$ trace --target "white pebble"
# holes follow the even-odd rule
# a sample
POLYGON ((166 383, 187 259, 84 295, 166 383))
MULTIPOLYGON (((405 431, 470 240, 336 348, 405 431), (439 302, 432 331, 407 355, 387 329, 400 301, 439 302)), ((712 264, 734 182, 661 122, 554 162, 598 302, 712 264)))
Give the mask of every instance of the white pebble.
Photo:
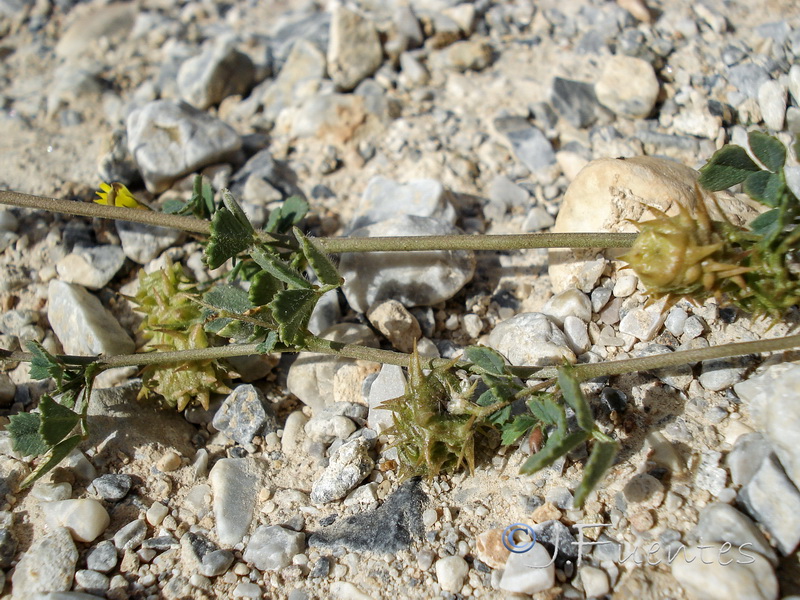
POLYGON ((468 573, 469 567, 466 561, 461 556, 450 556, 438 560, 435 565, 435 569, 438 582, 444 591, 457 592, 461 590, 468 573))

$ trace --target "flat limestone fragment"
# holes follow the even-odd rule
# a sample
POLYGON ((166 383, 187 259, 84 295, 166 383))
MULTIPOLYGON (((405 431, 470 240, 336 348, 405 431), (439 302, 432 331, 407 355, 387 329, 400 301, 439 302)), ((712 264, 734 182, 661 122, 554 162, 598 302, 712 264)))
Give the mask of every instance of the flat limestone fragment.
POLYGON ((135 348, 134 342, 113 316, 106 310, 98 299, 80 286, 51 279, 48 290, 48 320, 67 354, 78 355, 99 355, 128 354, 133 352, 135 348))

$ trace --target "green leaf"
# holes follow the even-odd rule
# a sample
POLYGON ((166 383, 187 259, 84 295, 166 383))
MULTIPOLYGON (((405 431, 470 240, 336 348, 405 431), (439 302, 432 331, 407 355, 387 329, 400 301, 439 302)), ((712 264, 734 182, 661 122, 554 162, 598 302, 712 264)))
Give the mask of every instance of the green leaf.
POLYGON ((521 474, 532 474, 551 465, 559 458, 565 455, 579 445, 587 440, 590 434, 585 431, 579 431, 563 436, 561 430, 557 430, 555 434, 549 436, 545 444, 540 451, 531 456, 523 465, 520 471, 521 474))
POLYGON ((527 404, 533 415, 541 422, 548 425, 556 425, 561 429, 566 428, 566 414, 563 406, 558 404, 553 399, 549 394, 542 400, 532 398, 527 404))
POLYGON ((309 205, 306 200, 299 196, 291 196, 285 200, 281 206, 270 213, 265 229, 269 232, 285 233, 295 225, 300 222, 309 210, 309 205))
POLYGON ((533 415, 521 414, 516 417, 503 428, 501 442, 502 446, 508 446, 514 443, 539 422, 533 415))
POLYGON ((477 372, 481 372, 503 377, 509 377, 510 375, 507 371, 507 366, 504 358, 497 352, 491 348, 480 346, 468 346, 464 353, 465 358, 477 368, 477 372))
POLYGON ((257 345, 256 350, 258 352, 261 354, 267 354, 273 351, 278 341, 279 341, 278 334, 276 331, 269 331, 265 340, 257 345))
POLYGON ((720 191, 742 182, 752 172, 761 170, 749 156, 744 148, 736 145, 727 145, 716 152, 705 166, 700 169, 699 183, 709 191, 720 191))
POLYGON ((300 346, 308 334, 307 326, 314 308, 321 295, 315 290, 311 289, 292 289, 280 291, 269 305, 274 319, 278 322, 280 338, 283 343, 289 346, 300 346))
POLYGON ((206 262, 210 269, 216 269, 228 260, 251 247, 253 243, 253 230, 248 221, 246 226, 227 208, 223 207, 214 213, 211 224, 211 236, 205 250, 205 256, 206 262))
POLYGON ((60 442, 73 430, 80 420, 80 415, 53 400, 49 395, 43 395, 40 401, 39 406, 41 413, 41 425, 39 431, 45 443, 49 446, 54 446, 60 442))
POLYGON ((780 209, 776 208, 761 214, 752 221, 750 223, 750 227, 753 232, 764 237, 764 239, 771 239, 773 235, 777 234, 780 224, 780 209))
POLYGON ((163 204, 162 208, 162 212, 166 214, 179 214, 183 212, 187 207, 188 203, 173 198, 168 200, 163 204))
POLYGON ((53 378, 60 382, 64 374, 65 369, 65 365, 44 349, 40 343, 35 341, 29 341, 26 345, 29 351, 34 356, 31 361, 29 374, 32 379, 39 380, 53 378))
POLYGON ((607 471, 613 464, 619 449, 619 445, 617 442, 595 441, 589 458, 584 469, 584 476, 579 486, 576 491, 573 504, 576 508, 580 508, 583 504, 586 498, 596 486, 603 477, 607 471))
POLYGON ((46 460, 38 466, 36 470, 26 477, 20 484, 20 489, 25 489, 48 472, 55 467, 78 446, 82 439, 81 435, 76 435, 62 441, 51 449, 46 460))
POLYGON ((743 186, 744 192, 753 199, 766 205, 772 207, 777 207, 780 203, 784 189, 784 185, 779 174, 766 171, 760 171, 750 174, 745 180, 743 186))
POLYGON ((301 245, 303 254, 313 269, 319 280, 323 285, 338 287, 344 283, 344 280, 338 272, 334 264, 316 244, 302 233, 296 226, 293 231, 296 238, 301 245))
POLYGON ((250 302, 255 306, 262 306, 270 303, 276 294, 284 289, 284 285, 279 280, 269 273, 265 271, 260 271, 252 280, 248 295, 250 302))
POLYGON ((223 189, 222 194, 223 204, 231 213, 236 219, 243 229, 251 236, 253 235, 254 231, 253 227, 245 213, 232 194, 229 189, 223 189))
POLYGON ((232 313, 243 314, 255 306, 249 301, 248 293, 237 286, 224 284, 218 284, 203 295, 204 302, 216 308, 232 313))
POLYGON ((594 427, 594 419, 591 408, 581 390, 579 382, 573 374, 572 368, 566 367, 562 367, 558 369, 558 383, 566 402, 575 412, 579 427, 585 431, 591 431, 594 427))
POLYGON ((252 258, 267 272, 291 287, 308 290, 312 290, 313 286, 303 275, 280 259, 277 255, 270 253, 259 247, 255 247, 251 254, 252 258))
POLYGON ((786 149, 782 143, 776 138, 759 131, 751 131, 748 135, 748 142, 751 150, 758 160, 771 171, 777 172, 783 169, 786 159, 786 149))
POLYGON ((201 175, 196 175, 193 184, 193 193, 189 203, 191 212, 196 218, 207 219, 213 214, 215 209, 213 188, 209 182, 205 181, 201 175))
POLYGON ((39 431, 41 424, 41 419, 39 414, 35 413, 21 413, 10 416, 9 423, 6 428, 11 436, 13 450, 25 456, 37 456, 46 452, 50 447, 44 440, 39 431))

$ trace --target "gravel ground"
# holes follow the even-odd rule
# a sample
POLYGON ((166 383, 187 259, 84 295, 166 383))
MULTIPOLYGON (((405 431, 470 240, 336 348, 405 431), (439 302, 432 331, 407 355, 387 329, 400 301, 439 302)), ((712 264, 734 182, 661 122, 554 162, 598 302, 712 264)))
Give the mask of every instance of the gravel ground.
MULTIPOLYGON (((102 182, 120 181, 153 206, 189 197, 194 173, 202 172, 217 190, 229 186, 257 226, 288 196, 302 194, 312 207, 303 228, 316 236, 561 231, 634 231, 627 219, 649 218, 644 203, 669 211, 693 198, 696 170, 724 143, 745 143, 749 129, 765 130, 788 144, 800 130, 800 10, 795 0, 473 2, 422 0, 317 4, 313 2, 97 2, 0 0, 0 188, 88 203, 102 182)), ((92 436, 58 468, 28 491, 17 488, 34 463, 13 450, 7 431, 0 431, 0 591, 13 598, 504 598, 787 598, 800 593, 796 548, 800 542, 800 368, 788 353, 717 361, 590 382, 584 386, 601 427, 622 442, 621 456, 581 510, 572 505, 587 453, 582 447, 536 476, 518 475, 531 448, 513 446, 479 462, 475 473, 402 482, 382 434, 389 418, 377 405, 404 392, 401 368, 311 355, 263 356, 237 361, 231 395, 217 394, 208 410, 166 411, 136 399, 140 386, 135 368, 104 373, 90 404, 92 436), (514 522, 532 526, 537 542, 528 552, 508 553, 500 536, 514 522)), ((333 339, 451 358, 472 343, 490 344, 516 365, 599 361, 785 335, 797 320, 795 311, 775 325, 712 302, 647 305, 640 282, 609 253, 531 250, 495 253, 447 252, 395 257, 342 256, 343 293, 328 295, 312 317, 311 330, 333 339)), ((126 353, 141 345, 137 315, 123 295, 135 294, 138 274, 179 262, 200 281, 208 281, 199 242, 180 232, 0 207, 0 348, 15 350, 36 339, 53 353, 126 353)), ((49 383, 32 381, 25 364, 7 364, 0 373, 0 418, 34 409, 49 383)), ((718 195, 727 218, 744 225, 757 211, 739 194, 718 195)))

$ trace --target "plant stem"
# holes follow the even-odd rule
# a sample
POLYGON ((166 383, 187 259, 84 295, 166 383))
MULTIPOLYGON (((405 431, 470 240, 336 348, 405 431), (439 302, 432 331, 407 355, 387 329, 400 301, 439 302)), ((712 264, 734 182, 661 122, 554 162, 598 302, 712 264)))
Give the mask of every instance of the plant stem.
MULTIPOLYGON (((498 235, 455 235, 355 238, 318 238, 314 240, 327 253, 390 251, 472 250, 484 251, 511 250, 537 248, 626 248, 632 245, 638 234, 632 233, 544 233, 540 234, 498 235)), ((0 203, 15 206, 89 217, 115 219, 180 230, 210 236, 210 221, 153 211, 102 205, 90 202, 71 201, 30 195, 12 191, 0 190, 0 203)), ((260 242, 279 242, 285 246, 285 237, 262 232, 255 232, 260 242)))
MULTIPOLYGON (((574 366, 574 374, 582 380, 626 373, 664 368, 703 361, 744 355, 788 350, 800 346, 800 334, 780 338, 736 343, 650 356, 574 366)), ((80 365, 98 362, 107 368, 156 364, 182 363, 200 360, 209 360, 258 354, 257 344, 235 344, 226 346, 167 352, 159 352, 103 357, 77 356, 58 356, 60 360, 68 364, 80 365)), ((346 344, 311 336, 303 349, 276 349, 275 352, 292 352, 305 351, 408 367, 411 355, 397 352, 366 347, 358 344, 346 344)), ((550 379, 557 376, 557 367, 516 366, 509 369, 518 377, 533 379, 550 379)), ((0 361, 30 361, 33 357, 30 353, 6 351, 0 348, 0 361)), ((429 368, 445 365, 452 362, 448 359, 429 359, 422 367, 429 368)), ((466 368, 469 363, 458 363, 459 368, 466 368)))

